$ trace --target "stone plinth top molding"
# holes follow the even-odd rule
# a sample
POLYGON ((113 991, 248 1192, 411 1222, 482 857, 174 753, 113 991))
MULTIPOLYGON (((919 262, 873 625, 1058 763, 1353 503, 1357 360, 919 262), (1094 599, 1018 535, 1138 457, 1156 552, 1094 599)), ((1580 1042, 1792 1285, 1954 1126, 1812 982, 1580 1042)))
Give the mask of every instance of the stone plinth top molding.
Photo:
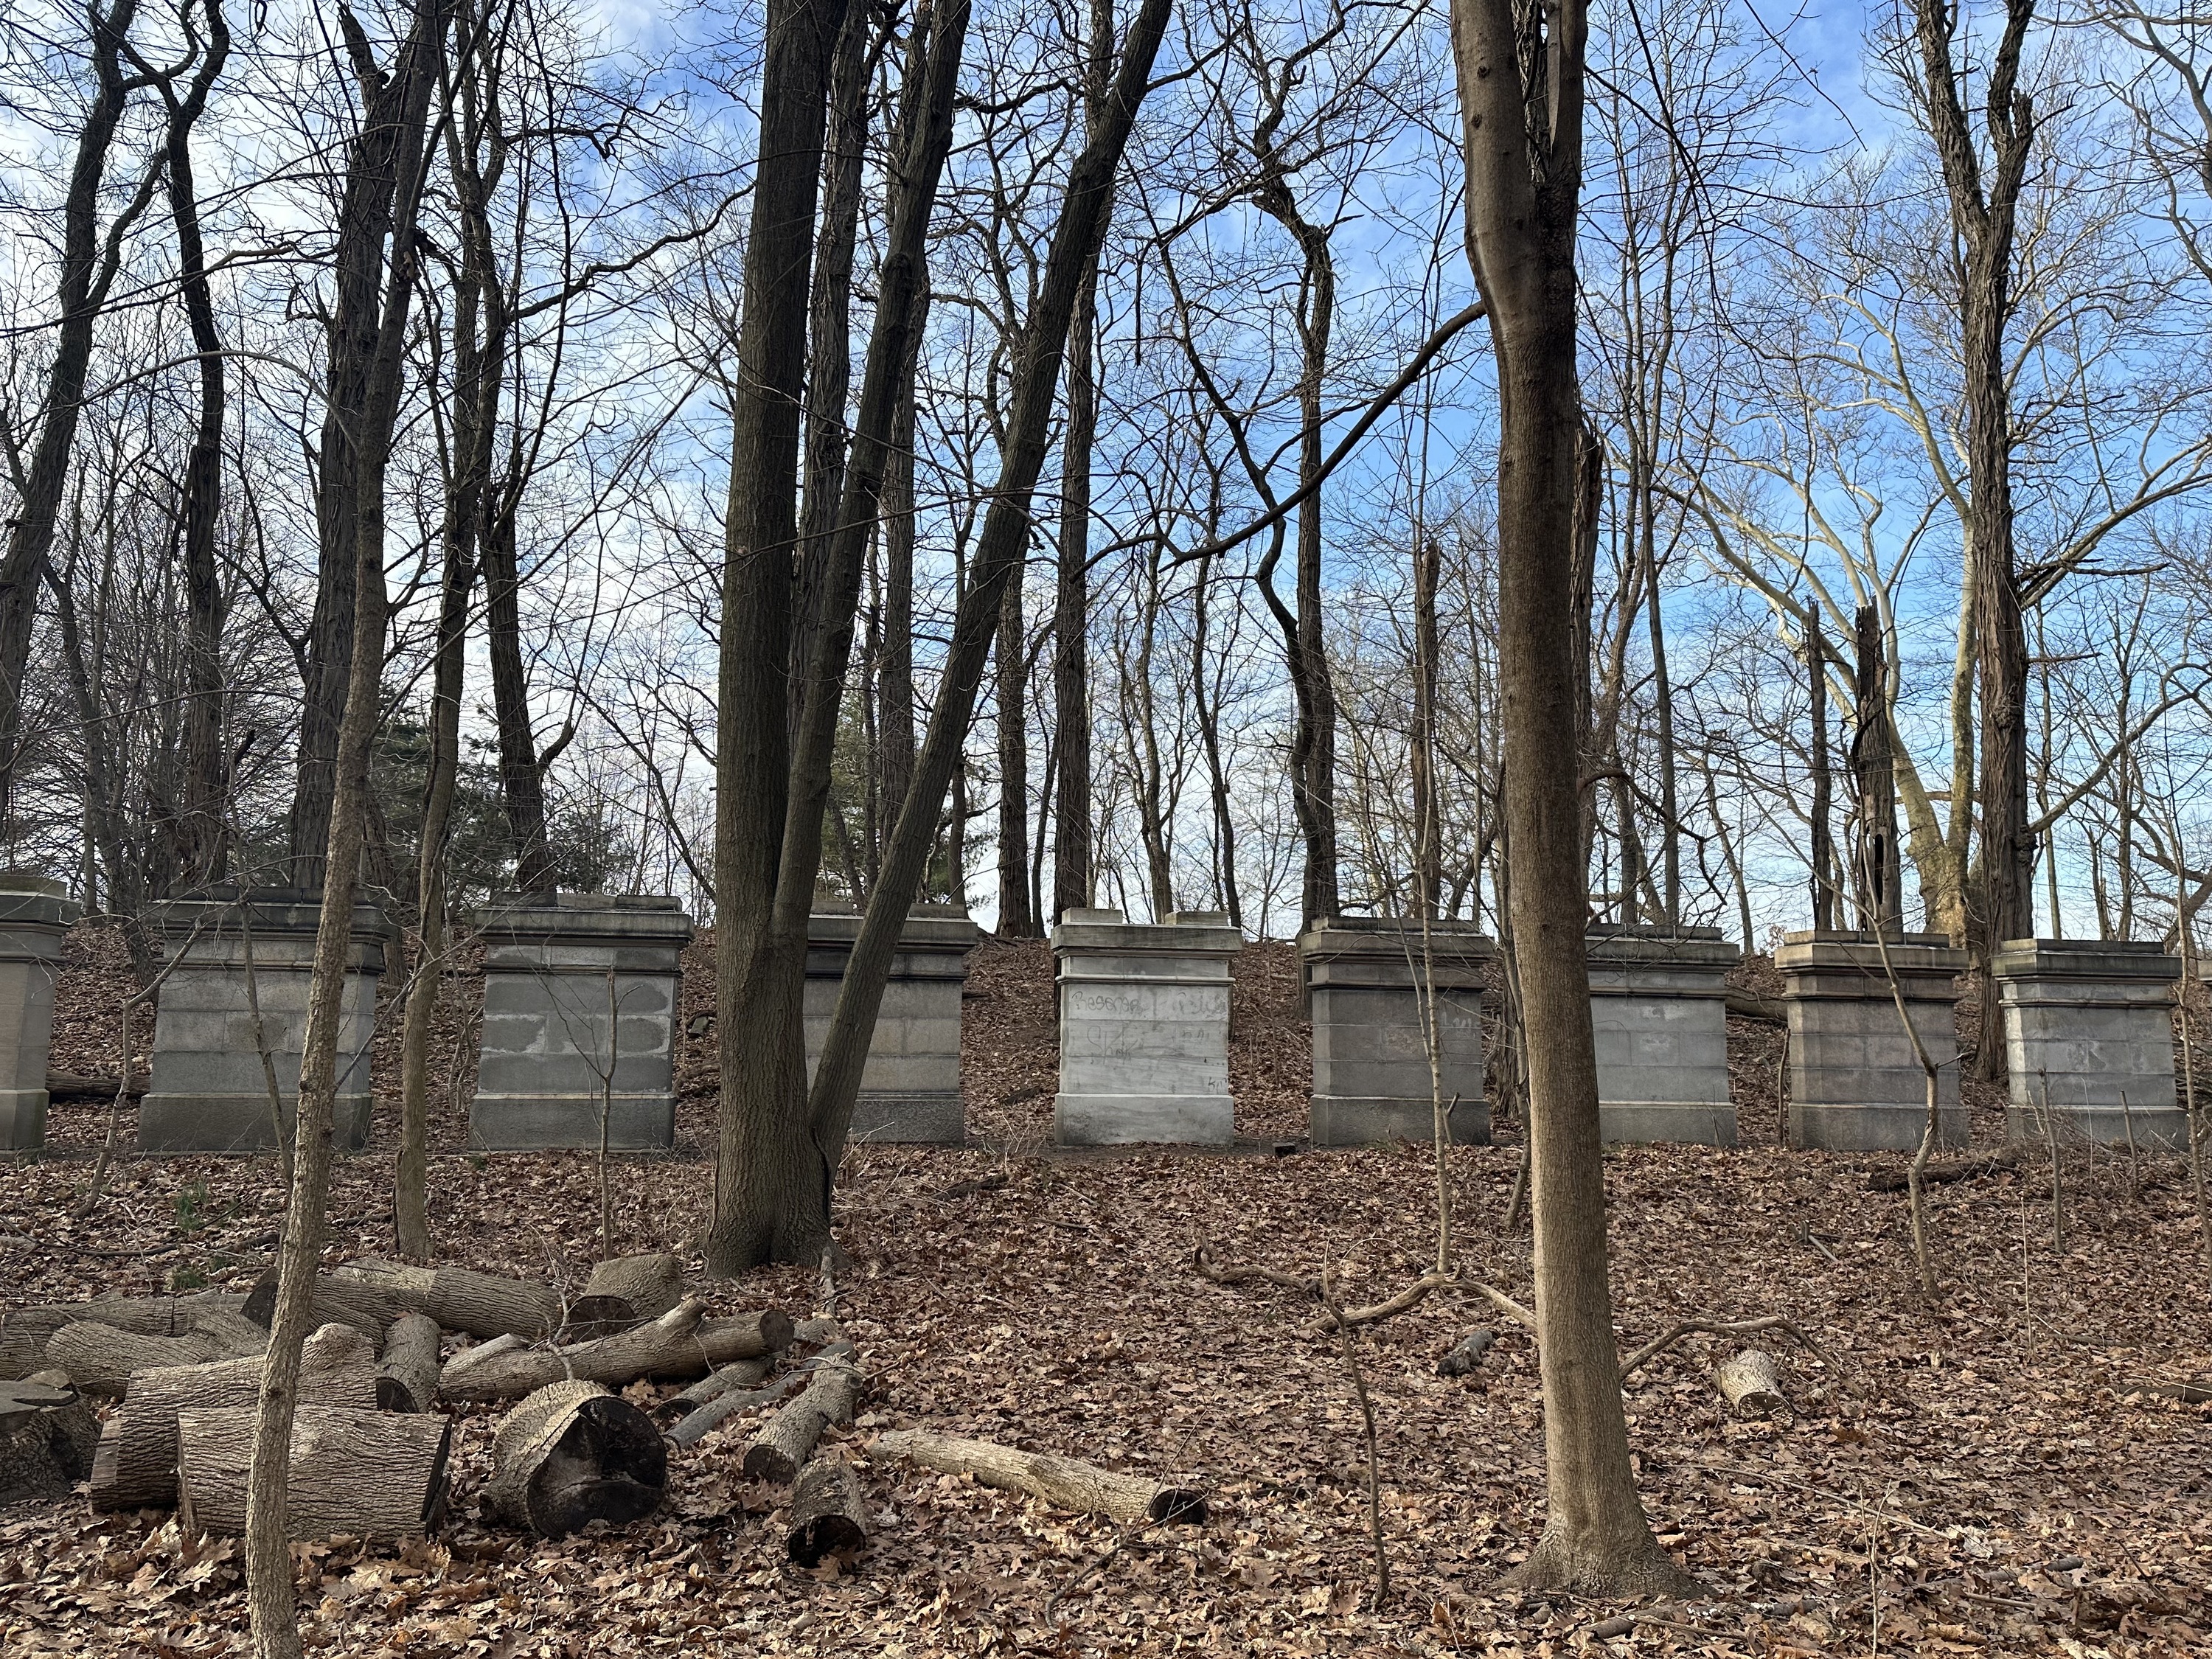
MULTIPOLYGON (((901 930, 896 948, 901 956, 950 957, 957 960, 944 970, 957 975, 965 971, 957 963, 978 944, 981 932, 963 907, 949 904, 927 904, 911 907, 901 930)), ((818 907, 809 917, 808 937, 811 945, 851 948, 859 937, 864 918, 848 904, 827 910, 818 907)), ((842 977, 842 963, 832 970, 833 976, 842 977)), ((931 971, 916 963, 914 971, 931 971)))
POLYGON ((692 937, 693 923, 672 896, 590 895, 565 893, 495 893, 489 905, 470 913, 469 924, 491 944, 532 945, 562 941, 619 940, 679 947, 692 937))
MULTIPOLYGON (((207 890, 204 896, 169 900, 158 906, 155 926, 167 940, 182 945, 197 931, 203 944, 216 939, 236 939, 241 922, 257 934, 313 936, 319 930, 321 896, 296 889, 269 888, 246 889, 218 885, 207 890)), ((379 906, 365 901, 354 905, 348 934, 355 946, 382 945, 386 933, 386 919, 379 906)))
POLYGON ((1468 921, 1430 921, 1425 937, 1419 919, 1347 915, 1314 923, 1297 936, 1297 948, 1310 977, 1338 964, 1375 971, 1395 969, 1410 981, 1426 962, 1439 989, 1479 989, 1482 967, 1496 957, 1495 941, 1468 921))
MULTIPOLYGON (((64 929, 82 916, 82 906, 68 896, 65 884, 29 870, 0 870, 0 929, 64 929)), ((16 948, 0 939, 0 953, 16 948)))
POLYGON ((1109 955, 1163 954, 1182 957, 1233 956, 1244 944, 1242 930, 1229 924, 1224 912, 1174 912, 1164 921, 1149 924, 1130 924, 1121 909, 1101 908, 1071 908, 1051 933, 1054 952, 1104 953, 1109 955))
POLYGON ((2182 971, 2182 962, 2157 942, 2023 939, 2004 941, 1991 956, 1991 972, 1998 979, 2033 978, 2080 981, 2139 981, 2162 987, 2179 982, 2182 971))
POLYGON ((1951 947, 1946 934, 1885 933, 1878 942, 1873 933, 1841 930, 1808 930, 1786 933, 1774 959, 1780 972, 1807 975, 1808 983, 1792 994, 1859 996, 1869 994, 1844 982, 1855 976, 1885 979, 1884 954, 1900 982, 1940 980, 1946 982, 1969 967, 1968 952, 1951 947), (1823 981, 1832 976, 1838 983, 1829 989, 1823 981))
MULTIPOLYGON (((1609 969, 1629 969, 1645 964, 1658 968, 1726 969, 1741 960, 1740 948, 1726 939, 1719 927, 1600 924, 1585 929, 1586 958, 1593 964, 1609 969)), ((1716 978, 1710 986, 1686 984, 1677 988, 1676 994, 1723 996, 1726 989, 1716 978)))

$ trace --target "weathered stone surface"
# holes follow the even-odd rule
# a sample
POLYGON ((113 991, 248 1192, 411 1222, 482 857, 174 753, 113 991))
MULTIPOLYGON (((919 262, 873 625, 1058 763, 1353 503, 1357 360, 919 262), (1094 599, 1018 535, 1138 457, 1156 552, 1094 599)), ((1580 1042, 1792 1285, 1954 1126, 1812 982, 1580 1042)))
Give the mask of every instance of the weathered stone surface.
POLYGON ((1232 1137, 1233 1113, 1228 1079, 1227 1043, 1231 960, 1243 942, 1241 932, 1216 913, 1184 913, 1157 925, 1130 925, 1118 909, 1070 909, 1054 932, 1060 1011, 1060 1089, 1055 1103, 1055 1138, 1065 1145, 1160 1142, 1227 1144, 1232 1137))
MULTIPOLYGON (((1787 1135, 1791 1146, 1835 1151, 1915 1150, 1926 1127, 1925 1076, 1897 1009, 1881 951, 1872 933, 1828 931, 1789 933, 1774 960, 1784 977, 1789 1036, 1787 1135)), ((1938 1141, 1942 1146, 1963 1146, 1969 1138, 1967 1119, 1959 1095, 1954 978, 1967 966, 1966 952, 1950 949, 1942 935, 1892 934, 1886 941, 1887 954, 1913 1025, 1938 1071, 1938 1141)))
POLYGON ((67 897, 64 884, 27 871, 0 870, 0 1152, 42 1146, 48 1102, 46 1079, 58 968, 64 931, 82 913, 82 907, 67 897))
POLYGON ((1660 927, 1611 925, 1590 929, 1586 940, 1599 1085, 1601 1134, 1607 1141, 1735 1145, 1735 1113, 1730 1100, 1726 1054, 1725 974, 1741 955, 1717 927, 1660 927))
MULTIPOLYGON (((290 890, 217 889, 209 898, 173 902, 161 907, 157 923, 171 959, 182 958, 161 988, 148 1094, 139 1107, 138 1142, 143 1152, 253 1153, 272 1147, 279 1133, 289 1135, 304 1049, 309 988, 320 908, 317 896, 290 890), (272 1108, 262 1056, 264 1046, 276 1073, 280 1101, 272 1108)), ((333 1143, 342 1150, 359 1150, 368 1139, 372 1105, 369 1066, 377 983, 384 966, 384 917, 374 905, 356 905, 349 927, 347 970, 337 1039, 337 1091, 333 1108, 333 1143)))
MULTIPOLYGON (((849 1131, 852 1141, 959 1144, 965 1139, 960 1067, 960 1016, 968 957, 981 933, 962 908, 925 904, 908 913, 884 990, 849 1131)), ((822 905, 810 919, 804 1012, 809 1078, 817 1066, 860 922, 855 911, 822 905)))
POLYGON ((477 1088, 470 1116, 471 1143, 491 1149, 599 1148, 603 1139, 611 1151, 665 1148, 673 1142, 675 1042, 679 1011, 680 957, 693 926, 672 896, 504 893, 470 919, 485 939, 485 991, 477 1088))
POLYGON ((1468 922, 1431 921, 1425 939, 1418 920, 1346 917, 1308 928, 1298 942, 1310 1017, 1313 1049, 1310 1133, 1315 1146, 1358 1145, 1401 1139, 1433 1140, 1435 1104, 1440 1095, 1449 1111, 1449 1133, 1459 1144, 1487 1144, 1490 1139, 1480 1013, 1481 970, 1496 947, 1468 922), (1437 1069, 1432 1078, 1429 1052, 1427 986, 1433 984, 1437 1069))
POLYGON ((2046 1137, 2043 1114, 2047 1106, 2059 1139, 2143 1146, 2186 1145, 2186 1117, 2177 1099, 2172 1023, 2172 988, 2180 977, 2181 962, 2155 944, 2021 939, 2003 943, 1993 955, 1990 970, 2000 996, 2007 1045, 2009 1095, 2007 1120, 2008 1139, 2040 1140, 2046 1137))

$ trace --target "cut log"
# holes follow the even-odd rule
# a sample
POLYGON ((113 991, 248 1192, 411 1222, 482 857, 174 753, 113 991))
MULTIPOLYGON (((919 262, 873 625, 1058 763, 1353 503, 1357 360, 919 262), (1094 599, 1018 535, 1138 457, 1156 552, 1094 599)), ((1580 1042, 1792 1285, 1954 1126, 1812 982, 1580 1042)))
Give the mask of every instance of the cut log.
MULTIPOLYGON (((259 1400, 264 1359, 258 1356, 137 1371, 131 1376, 123 1405, 102 1425, 91 1474, 92 1507, 109 1511, 174 1505, 177 1500, 178 1425, 182 1412, 252 1407, 259 1400)), ((367 1411, 378 1404, 374 1353, 367 1339, 349 1325, 331 1323, 310 1334, 302 1347, 297 1399, 306 1404, 367 1411)))
POLYGON ((0 1318, 0 1378, 21 1378, 46 1366, 45 1350, 47 1340, 64 1326, 76 1322, 96 1322, 142 1334, 177 1336, 187 1334, 198 1320, 211 1313, 241 1310, 247 1298, 235 1293, 204 1292, 179 1297, 100 1298, 88 1303, 35 1306, 15 1310, 0 1318))
POLYGON ((742 1465, 745 1477, 781 1485, 792 1483, 811 1455, 825 1426, 850 1423, 863 1380, 853 1361, 851 1344, 839 1344, 825 1350, 814 1362, 814 1376, 804 1393, 781 1407, 747 1448, 742 1465))
POLYGON ((1495 1331, 1488 1328, 1479 1328, 1462 1339, 1437 1361, 1437 1375, 1446 1377, 1455 1377, 1468 1375, 1479 1368, 1484 1356, 1497 1340, 1495 1331))
POLYGON ((666 1453, 659 1435, 644 1413, 597 1382, 579 1380, 552 1382, 531 1393, 501 1423, 493 1449, 494 1475, 483 1493, 485 1512, 546 1537, 561 1537, 599 1519, 617 1526, 651 1514, 659 1504, 666 1480, 666 1453))
POLYGON ((759 1384, 776 1364, 774 1356, 763 1356, 736 1361, 709 1372, 708 1376, 654 1407, 655 1413, 665 1421, 675 1421, 730 1393, 749 1389, 759 1384))
POLYGON ((441 1333, 436 1322, 425 1315, 407 1312, 395 1320, 386 1335, 374 1382, 375 1404, 381 1409, 398 1412, 428 1413, 434 1406, 440 1376, 440 1349, 441 1333))
POLYGON ((1079 1461, 1054 1455, 1024 1452, 988 1442, 950 1437, 919 1431, 892 1431, 878 1435, 865 1449, 870 1459, 899 1459, 945 1474, 972 1476, 979 1484, 1024 1493, 1065 1510, 1105 1516, 1121 1522, 1161 1522, 1204 1525, 1208 1513, 1204 1493, 1192 1488, 1166 1485, 1145 1477, 1106 1470, 1079 1461))
POLYGON ((620 1257, 598 1264, 585 1285, 584 1297, 612 1297, 627 1304, 633 1316, 643 1319, 655 1319, 678 1304, 684 1297, 682 1262, 672 1254, 658 1253, 620 1257))
POLYGON ((236 1315, 222 1314, 208 1316, 182 1336, 161 1336, 123 1330, 98 1322, 65 1324, 46 1341, 49 1362, 67 1372, 78 1389, 100 1398, 119 1398, 125 1394, 133 1372, 156 1368, 196 1365, 219 1359, 248 1357, 266 1346, 267 1333, 247 1324, 241 1329, 236 1315))
MULTIPOLYGON (((388 1296, 372 1287, 361 1285, 339 1278, 334 1271, 317 1274, 311 1298, 309 1323, 312 1329, 331 1323, 347 1324, 362 1332, 373 1344, 380 1343, 387 1328, 399 1310, 388 1296)), ((266 1329, 273 1319, 277 1285, 277 1270, 273 1265, 258 1276, 242 1310, 245 1317, 266 1329)))
POLYGON ((1716 1384, 1738 1416, 1765 1416, 1786 1406, 1772 1358, 1762 1351, 1749 1349, 1716 1366, 1716 1384))
MULTIPOLYGON (((90 1100, 103 1103, 112 1100, 118 1093, 118 1077, 47 1072, 44 1081, 51 1101, 90 1100)), ((145 1074, 132 1074, 123 1087, 127 1097, 142 1096, 146 1091, 149 1080, 145 1074)))
MULTIPOLYGON (((2015 1169, 2024 1156, 2039 1155, 2039 1147, 2014 1146, 1959 1159, 1930 1161, 1922 1174, 1923 1184, 1933 1185, 1981 1177, 1990 1174, 2015 1169)), ((1869 1173, 1866 1179, 1866 1190, 1879 1192, 1902 1192, 1910 1189, 1909 1171, 1905 1167, 1882 1167, 1869 1173)))
POLYGON ((1727 1012, 1741 1018, 1778 1024, 1787 1024, 1787 1004, 1782 1000, 1760 996, 1752 993, 1731 988, 1724 991, 1724 1006, 1727 1012))
POLYGON ((550 1349, 514 1348, 495 1352, 490 1345, 460 1354, 445 1366, 440 1391, 450 1399, 517 1398, 553 1382, 570 1377, 619 1386, 640 1378, 689 1379, 734 1359, 760 1356, 788 1345, 793 1328, 787 1316, 773 1308, 743 1318, 703 1321, 702 1303, 689 1297, 654 1321, 623 1333, 550 1349))
POLYGON ((0 1508, 18 1501, 64 1497, 91 1468, 100 1431, 83 1397, 75 1389, 27 1382, 0 1382, 0 1508))
MULTIPOLYGON (((445 1516, 452 1424, 444 1415, 392 1414, 304 1405, 296 1407, 288 1485, 288 1536, 298 1542, 343 1535, 385 1541, 434 1531, 445 1516)), ((180 1522, 185 1531, 234 1536, 242 1534, 246 1520, 247 1478, 258 1409, 243 1407, 184 1412, 179 1417, 180 1522)))
POLYGON ((568 1304, 565 1321, 554 1340, 562 1344, 588 1340, 630 1329, 645 1322, 634 1313, 628 1301, 615 1296, 581 1296, 568 1304))
POLYGON ((564 1321, 561 1296, 546 1285, 453 1267, 427 1268, 368 1257, 333 1268, 326 1277, 340 1284, 381 1293, 395 1316, 399 1312, 418 1312, 433 1318, 443 1329, 487 1338, 512 1334, 536 1341, 551 1336, 564 1321))
POLYGON ((668 1440, 679 1449, 692 1445, 735 1414, 780 1400, 802 1383, 811 1380, 809 1371, 795 1370, 763 1387, 750 1389, 732 1389, 689 1412, 665 1431, 668 1440))
POLYGON ((860 1485, 854 1468, 841 1458, 826 1457, 811 1462, 800 1474, 794 1490, 787 1540, 788 1559, 810 1570, 832 1553, 856 1552, 866 1545, 866 1531, 860 1485))

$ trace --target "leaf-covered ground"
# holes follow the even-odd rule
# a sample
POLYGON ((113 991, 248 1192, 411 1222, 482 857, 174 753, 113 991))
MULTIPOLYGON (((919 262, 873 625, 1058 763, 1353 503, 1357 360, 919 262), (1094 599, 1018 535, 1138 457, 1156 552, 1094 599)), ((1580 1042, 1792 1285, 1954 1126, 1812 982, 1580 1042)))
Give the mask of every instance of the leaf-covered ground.
MULTIPOLYGON (((472 1407, 460 1421, 453 1522, 439 1538, 395 1550, 334 1540, 298 1560, 312 1650, 335 1655, 1211 1653, 2200 1654, 2212 1650, 2212 1411, 2143 1392, 2212 1367, 2212 1310, 2186 1170, 2179 1161, 2069 1152, 2061 1176, 2063 1248, 2054 1246, 2048 1169, 2002 1171, 1934 1189, 1942 1297, 1923 1302, 1908 1260, 1903 1195, 1867 1190, 1880 1158, 1798 1153, 1778 1146, 1774 1028, 1735 1021, 1742 1149, 1622 1148, 1607 1156, 1619 1327, 1631 1345, 1684 1316, 1789 1316, 1837 1363, 1775 1347, 1792 1410, 1767 1421, 1729 1419, 1709 1378, 1720 1344, 1693 1337, 1632 1377, 1626 1392, 1644 1497, 1656 1528, 1711 1593, 1624 1622, 1620 1606, 1520 1598, 1497 1587, 1542 1525, 1542 1441, 1533 1347, 1510 1325, 1473 1377, 1439 1379, 1435 1358, 1488 1314, 1440 1297, 1362 1334, 1357 1353, 1376 1410, 1389 1596, 1376 1610, 1358 1413, 1340 1350, 1307 1334, 1313 1310, 1291 1291, 1219 1288, 1191 1271, 1194 1249, 1305 1273, 1337 1263, 1348 1299, 1389 1291, 1416 1276, 1435 1249, 1435 1173, 1427 1148, 1268 1156, 1301 1123, 1306 1055, 1288 949, 1255 946, 1240 961, 1234 1047, 1242 1146, 1229 1155, 1059 1155, 1048 1146, 1054 1073, 1050 958, 1039 945, 985 945, 967 1010, 971 1149, 856 1149, 838 1198, 854 1265, 838 1308, 874 1379, 854 1443, 881 1426, 928 1426, 1205 1482, 1215 1501, 1209 1526, 1133 1535, 947 1478, 863 1464, 873 1546, 853 1563, 805 1574, 783 1559, 778 1492, 738 1478, 744 1419, 678 1456, 662 1514, 626 1531, 541 1543, 485 1523, 477 1511, 495 1413, 472 1407), (1002 1168, 1006 1185, 943 1202, 951 1184, 1002 1168)), ((270 1159, 128 1161, 106 1198, 78 1207, 106 1108, 58 1108, 49 1158, 0 1168, 0 1305, 247 1280, 270 1255, 281 1201, 270 1159)), ((94 1516, 82 1498, 0 1513, 0 1652, 198 1656, 246 1650, 235 1549, 185 1539, 164 1515, 94 1516)), ((589 1155, 469 1157, 464 1147, 471 981, 461 978, 442 1026, 432 1222, 447 1259, 490 1269, 580 1276, 592 1258, 597 1184, 589 1155)), ((620 1246, 682 1248, 711 1191, 711 1066, 704 1036, 688 1044, 677 1151, 619 1160, 620 1246)), ((1518 1152, 1510 1136, 1453 1154, 1451 1182, 1464 1267, 1525 1297, 1527 1244, 1499 1231, 1518 1152)), ((57 1069, 113 1075, 115 960, 82 936, 73 950, 57 1069)), ((389 1100, 371 1153, 340 1164, 331 1205, 333 1255, 389 1253, 389 1100)), ((817 1275, 786 1268, 712 1288, 718 1304, 812 1310, 817 1275)), ((1995 1102, 1970 1090, 1978 1141, 2002 1137, 1995 1102)), ((694 950, 686 1006, 708 1006, 703 951, 694 950)))

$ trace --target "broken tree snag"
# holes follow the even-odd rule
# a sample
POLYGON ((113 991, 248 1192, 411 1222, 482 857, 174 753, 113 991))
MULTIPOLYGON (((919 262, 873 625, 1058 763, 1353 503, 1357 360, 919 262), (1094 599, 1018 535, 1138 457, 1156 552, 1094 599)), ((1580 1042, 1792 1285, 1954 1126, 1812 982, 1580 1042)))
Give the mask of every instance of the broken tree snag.
POLYGON ((799 1477, 793 1493, 787 1543, 789 1559, 810 1570, 830 1554, 860 1550, 867 1542, 860 1488, 855 1470, 841 1458, 826 1457, 809 1462, 799 1477))
MULTIPOLYGON (((452 1425, 443 1415, 391 1414, 301 1404, 295 1410, 288 1486, 288 1535, 296 1542, 343 1535, 392 1540, 434 1531, 445 1516, 452 1425)), ((233 1536, 243 1534, 256 1407, 187 1411, 179 1416, 180 1523, 186 1531, 233 1536)))
MULTIPOLYGON (((389 1297, 376 1288, 349 1282, 333 1271, 317 1274, 310 1305, 310 1324, 314 1328, 331 1323, 347 1324, 361 1331, 374 1344, 380 1341, 398 1310, 389 1297)), ((242 1310, 243 1316, 266 1330, 273 1316, 277 1285, 277 1269, 273 1265, 260 1273, 242 1310)))
POLYGON ((93 1462, 100 1431, 82 1396, 74 1389, 28 1382, 0 1382, 0 1507, 21 1500, 61 1497, 85 1475, 93 1462))
POLYGON ((619 1526, 652 1513, 660 1502, 666 1479, 666 1452, 659 1432, 643 1412, 596 1382, 576 1380, 550 1383, 534 1391, 510 1413, 497 1432, 493 1451, 494 1476, 483 1491, 485 1511, 546 1537, 561 1537, 599 1519, 619 1526))
MULTIPOLYGON (((90 1495, 94 1509, 109 1510, 172 1506, 177 1502, 178 1425, 182 1412, 253 1407, 259 1397, 264 1360, 254 1357, 137 1371, 132 1376, 122 1406, 102 1425, 92 1469, 90 1495)), ((302 1404, 366 1410, 377 1406, 374 1353, 367 1339, 351 1326, 331 1323, 313 1333, 303 1344, 297 1398, 302 1404)))
POLYGON ((991 1443, 915 1431, 892 1431, 878 1435, 865 1449, 871 1459, 899 1459, 945 1474, 970 1475, 980 1484, 1033 1496, 1054 1506, 1083 1513, 1103 1515, 1125 1524, 1152 1522, 1204 1525, 1208 1514, 1205 1494, 1194 1489, 1167 1485, 1144 1477, 1106 1470, 1079 1461, 1048 1454, 1025 1452, 991 1443))
POLYGON ((444 1328, 486 1339, 510 1334, 533 1340, 543 1340, 558 1330, 564 1320, 563 1299, 550 1286, 457 1267, 427 1268, 367 1257, 331 1269, 324 1278, 337 1284, 380 1295, 391 1310, 387 1320, 402 1311, 425 1314, 444 1328))
POLYGON ((683 1297, 682 1262, 672 1254, 657 1253, 616 1258, 596 1265, 582 1292, 586 1300, 604 1297, 616 1298, 627 1304, 632 1316, 653 1320, 678 1304, 683 1297))
POLYGON ((742 1466, 745 1477, 781 1485, 792 1483, 811 1455, 825 1426, 851 1422, 863 1378, 852 1361, 852 1346, 841 1343, 823 1351, 816 1361, 813 1378, 801 1395, 782 1406, 746 1449, 742 1466))
POLYGON ((620 1385, 671 1367, 689 1376, 705 1369, 694 1334, 701 1320, 703 1304, 695 1298, 688 1298, 655 1321, 617 1334, 548 1350, 520 1344, 503 1349, 496 1341, 465 1352, 447 1363, 441 1376, 440 1392, 450 1398, 491 1399, 520 1397, 554 1382, 570 1379, 620 1385))
POLYGON ((435 1322, 425 1315, 407 1312, 395 1320, 386 1335, 374 1378, 375 1405, 386 1411, 422 1413, 433 1409, 439 1385, 441 1329, 435 1322))
POLYGON ((104 1398, 122 1397, 134 1372, 157 1368, 196 1365, 219 1359, 249 1357, 266 1346, 267 1333, 249 1326, 240 1330, 235 1314, 204 1317, 200 1324, 181 1336, 162 1336, 124 1330, 94 1321, 64 1325, 46 1340, 48 1363, 67 1372, 80 1390, 104 1398))
POLYGON ((38 1306, 14 1310, 0 1319, 0 1377, 24 1377, 44 1367, 46 1341, 66 1324, 96 1322, 118 1329, 150 1335, 181 1336, 189 1333, 197 1321, 212 1313, 240 1311, 247 1298, 234 1293, 204 1292, 174 1297, 107 1297, 81 1304, 38 1306))
POLYGON ((1786 1406, 1772 1358, 1763 1352, 1752 1348, 1717 1364, 1715 1372, 1716 1384, 1738 1416, 1765 1416, 1786 1406))

